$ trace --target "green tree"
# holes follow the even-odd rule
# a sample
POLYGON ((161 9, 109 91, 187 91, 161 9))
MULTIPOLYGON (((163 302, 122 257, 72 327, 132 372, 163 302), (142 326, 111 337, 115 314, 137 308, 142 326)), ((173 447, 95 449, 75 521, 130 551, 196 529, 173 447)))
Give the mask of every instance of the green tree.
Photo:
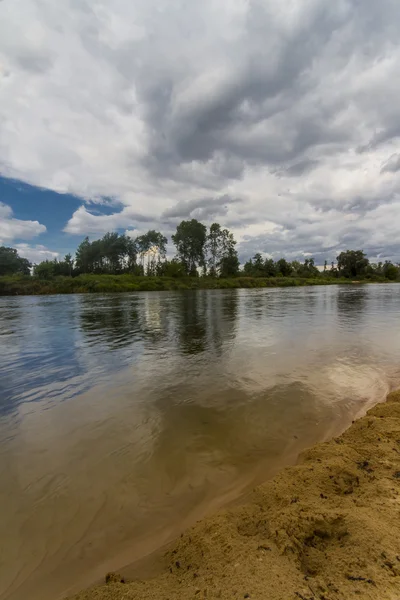
POLYGON ((56 261, 52 260, 46 260, 34 265, 33 270, 33 275, 41 279, 49 280, 53 278, 56 274, 55 269, 55 265, 56 261))
MULTIPOLYGON (((313 258, 309 258, 305 259, 304 264, 299 263, 299 267, 296 274, 301 277, 318 277, 320 274, 316 266, 313 258)), ((292 265, 293 267, 293 262, 292 265)))
POLYGON ((70 264, 64 259, 63 261, 59 261, 56 259, 54 259, 54 269, 55 275, 69 276, 71 275, 71 271, 70 264))
POLYGON ((79 245, 76 252, 76 258, 75 263, 78 270, 83 273, 90 273, 93 269, 91 253, 91 244, 88 237, 85 237, 83 241, 79 245))
POLYGON ((168 277, 177 278, 184 277, 186 273, 186 269, 184 264, 180 261, 174 257, 171 261, 167 260, 157 263, 156 270, 156 274, 159 276, 164 276, 168 277))
POLYGON ((362 250, 348 250, 344 252, 341 252, 337 258, 337 267, 340 275, 347 278, 357 277, 365 275, 369 266, 369 261, 365 254, 362 250))
POLYGON ((290 263, 288 262, 283 258, 282 258, 277 261, 276 265, 278 273, 280 273, 283 277, 290 276, 292 272, 292 267, 290 263))
POLYGON ((293 275, 300 276, 301 276, 303 265, 302 263, 296 260, 295 260, 291 262, 292 270, 293 275))
POLYGON ((209 255, 208 261, 209 273, 210 276, 215 277, 217 276, 217 267, 221 259, 222 247, 222 231, 221 226, 217 223, 213 223, 210 227, 209 233, 207 237, 205 248, 206 251, 209 255))
POLYGON ((138 253, 140 257, 143 270, 147 272, 148 275, 152 275, 156 274, 158 264, 163 260, 165 260, 166 252, 167 238, 160 233, 154 230, 149 230, 147 233, 141 236, 137 237, 135 241, 138 253))
POLYGON ((219 267, 220 269, 220 277, 225 278, 236 277, 239 272, 239 267, 240 265, 238 255, 236 250, 234 247, 230 247, 221 259, 219 267))
POLYGON ((54 275, 54 262, 51 260, 44 260, 38 264, 33 266, 33 275, 41 279, 53 279, 54 275))
POLYGON ((234 277, 238 275, 240 265, 238 255, 236 248, 236 241, 232 233, 227 228, 222 231, 222 250, 220 259, 218 265, 219 273, 220 277, 234 277))
POLYGON ((253 258, 252 260, 253 268, 253 276, 256 277, 261 277, 265 276, 264 267, 264 260, 261 254, 260 253, 256 253, 253 258))
POLYGON ((384 264, 382 269, 384 277, 392 281, 398 280, 399 276, 399 268, 394 265, 391 261, 385 261, 385 264, 384 264))
POLYGON ((248 261, 244 263, 243 270, 244 274, 249 277, 252 277, 254 273, 254 268, 252 259, 249 259, 248 261))
POLYGON ((272 259, 266 259, 265 261, 260 253, 256 253, 250 260, 245 263, 243 269, 246 276, 256 277, 275 276, 275 267, 274 263, 272 259))
POLYGON ((134 240, 129 236, 125 236, 126 242, 126 254, 125 258, 126 264, 126 270, 130 273, 135 273, 140 274, 138 273, 137 256, 138 252, 136 240, 134 240))
POLYGON ((38 278, 43 279, 49 280, 56 276, 71 276, 72 272, 72 259, 71 254, 66 256, 67 260, 60 261, 56 258, 52 260, 46 260, 34 265, 33 270, 33 275, 38 278), (71 259, 68 260, 69 256, 71 259))
POLYGON ((81 273, 103 273, 118 274, 126 271, 135 272, 137 251, 136 244, 132 238, 124 234, 113 233, 107 233, 100 239, 90 242, 87 236, 78 247, 75 262, 77 271, 81 273))
POLYGON ((97 269, 101 272, 118 273, 123 270, 123 265, 122 261, 126 253, 125 236, 121 236, 115 232, 109 232, 104 235, 102 239, 95 241, 92 245, 97 251, 97 256, 96 258, 99 262, 97 269))
POLYGON ((236 249, 236 242, 231 232, 227 229, 222 229, 218 223, 213 223, 210 227, 206 242, 205 249, 209 257, 207 261, 209 268, 209 275, 214 277, 218 276, 223 277, 231 277, 237 275, 239 267, 239 261, 236 249))
POLYGON ((71 254, 69 253, 67 254, 66 254, 64 258, 64 262, 68 271, 68 275, 71 276, 72 276, 74 265, 74 261, 71 254))
POLYGON ((197 276, 197 267, 204 267, 205 263, 205 245, 207 237, 207 231, 206 226, 195 219, 188 221, 182 221, 177 227, 176 233, 172 236, 172 240, 176 247, 179 260, 185 265, 186 273, 193 276, 197 276))
POLYGON ((0 246, 0 275, 12 275, 16 274, 25 275, 30 275, 31 263, 25 258, 20 257, 16 249, 10 247, 0 246))
POLYGON ((265 259, 264 268, 264 272, 266 277, 275 277, 277 273, 276 265, 273 259, 271 258, 267 258, 265 259))

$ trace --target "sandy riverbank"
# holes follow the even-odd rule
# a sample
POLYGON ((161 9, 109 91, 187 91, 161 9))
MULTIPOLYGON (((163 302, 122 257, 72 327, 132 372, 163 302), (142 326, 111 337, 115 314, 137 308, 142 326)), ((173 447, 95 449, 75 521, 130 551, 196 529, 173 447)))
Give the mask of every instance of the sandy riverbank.
POLYGON ((318 445, 302 454, 298 466, 287 468, 276 477, 255 490, 246 504, 219 513, 202 521, 186 532, 159 557, 146 560, 135 567, 138 578, 126 584, 111 580, 108 584, 87 590, 75 596, 75 600, 175 600, 248 598, 261 600, 347 600, 351 598, 394 600, 400 598, 400 390, 389 395, 386 403, 377 405, 339 437, 318 445))

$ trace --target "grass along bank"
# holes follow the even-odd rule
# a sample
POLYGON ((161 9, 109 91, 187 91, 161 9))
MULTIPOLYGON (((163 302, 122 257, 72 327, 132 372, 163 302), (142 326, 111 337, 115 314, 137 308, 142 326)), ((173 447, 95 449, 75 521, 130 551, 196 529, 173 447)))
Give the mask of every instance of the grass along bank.
MULTIPOLYGON (((115 293, 141 291, 216 289, 283 287, 341 284, 352 284, 353 280, 342 278, 331 278, 323 276, 315 278, 285 277, 246 277, 242 276, 231 278, 191 277, 174 278, 170 277, 135 276, 130 274, 114 275, 100 274, 102 275, 85 274, 74 277, 60 276, 48 280, 30 276, 6 276, 0 277, 0 295, 37 295, 83 293, 115 293)), ((363 280, 359 283, 370 283, 372 280, 363 280)))
POLYGON ((355 597, 364 600, 392 600, 400 598, 400 518, 400 391, 388 395, 386 403, 378 404, 340 436, 304 452, 298 466, 286 468, 276 477, 255 490, 246 504, 220 512, 191 528, 168 548, 156 565, 142 563, 138 571, 138 579, 123 583, 121 576, 111 573, 107 577, 108 584, 83 591, 74 600, 191 600, 195 599, 312 600, 348 600, 355 597), (151 577, 143 579, 144 571, 152 573, 151 577))

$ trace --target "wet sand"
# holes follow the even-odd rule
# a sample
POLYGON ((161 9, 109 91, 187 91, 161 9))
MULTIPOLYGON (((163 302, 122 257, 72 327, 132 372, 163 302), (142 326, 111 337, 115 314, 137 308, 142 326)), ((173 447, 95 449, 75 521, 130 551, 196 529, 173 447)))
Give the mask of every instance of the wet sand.
POLYGON ((339 437, 317 445, 301 455, 297 466, 284 469, 277 477, 255 489, 244 504, 227 509, 199 522, 166 549, 122 571, 123 583, 117 575, 108 576, 108 583, 86 590, 75 596, 75 600, 166 600, 216 598, 246 598, 276 600, 347 600, 351 598, 394 600, 400 598, 400 391, 389 394, 387 401, 374 407, 339 437))

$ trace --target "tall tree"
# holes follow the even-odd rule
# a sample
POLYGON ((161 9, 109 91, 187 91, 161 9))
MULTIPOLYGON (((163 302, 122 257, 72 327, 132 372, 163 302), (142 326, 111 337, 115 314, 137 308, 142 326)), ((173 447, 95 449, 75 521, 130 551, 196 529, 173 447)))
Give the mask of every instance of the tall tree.
POLYGON ((120 235, 115 232, 110 233, 106 233, 100 241, 94 242, 95 246, 98 250, 98 259, 101 263, 97 266, 100 270, 115 273, 121 272, 123 268, 123 260, 126 254, 126 240, 125 235, 120 235))
POLYGON ((88 237, 85 237, 83 241, 79 245, 76 252, 76 258, 75 262, 78 270, 83 273, 90 273, 93 269, 92 262, 90 254, 91 244, 88 237))
POLYGON ((176 247, 178 256, 180 260, 184 265, 187 274, 192 275, 197 275, 197 267, 204 267, 205 263, 205 246, 207 235, 207 231, 206 226, 195 219, 188 221, 182 221, 177 227, 176 233, 172 236, 172 240, 176 247))
POLYGON ((364 275, 369 265, 369 261, 364 252, 361 250, 353 251, 355 250, 348 250, 344 252, 341 252, 337 258, 337 267, 340 275, 344 277, 350 278, 364 275))
POLYGON ((137 270, 137 256, 138 252, 136 240, 134 240, 129 236, 125 236, 126 240, 126 256, 125 258, 127 271, 134 274, 137 270))
POLYGON ((207 237, 205 248, 208 256, 209 275, 214 277, 219 276, 231 276, 237 274, 239 263, 235 247, 236 243, 232 233, 227 229, 222 229, 218 223, 213 223, 210 227, 209 233, 207 237))
POLYGON ((258 277, 262 277, 265 275, 264 270, 264 260, 261 254, 260 253, 256 253, 253 258, 252 260, 254 273, 253 272, 253 276, 258 277))
POLYGON ((74 266, 74 261, 71 254, 69 253, 65 255, 64 260, 68 270, 68 275, 71 276, 72 276, 72 274, 74 266))
POLYGON ((221 259, 222 247, 222 231, 221 226, 217 223, 213 223, 210 227, 209 233, 207 237, 206 244, 206 250, 209 256, 208 260, 209 274, 213 277, 217 276, 217 267, 221 259))
POLYGON ((135 241, 143 270, 146 268, 147 274, 155 275, 157 270, 157 266, 166 256, 166 250, 167 238, 157 231, 153 230, 149 230, 147 233, 141 236, 137 237, 135 241), (144 265, 146 261, 148 265, 144 265))
POLYGON ((233 277, 238 274, 240 265, 236 248, 236 241, 232 233, 227 229, 222 229, 222 245, 221 255, 218 263, 219 275, 222 277, 233 277))
POLYGON ((0 246, 0 275, 12 275, 17 274, 26 275, 30 275, 31 263, 25 258, 20 257, 16 249, 10 247, 0 246))

